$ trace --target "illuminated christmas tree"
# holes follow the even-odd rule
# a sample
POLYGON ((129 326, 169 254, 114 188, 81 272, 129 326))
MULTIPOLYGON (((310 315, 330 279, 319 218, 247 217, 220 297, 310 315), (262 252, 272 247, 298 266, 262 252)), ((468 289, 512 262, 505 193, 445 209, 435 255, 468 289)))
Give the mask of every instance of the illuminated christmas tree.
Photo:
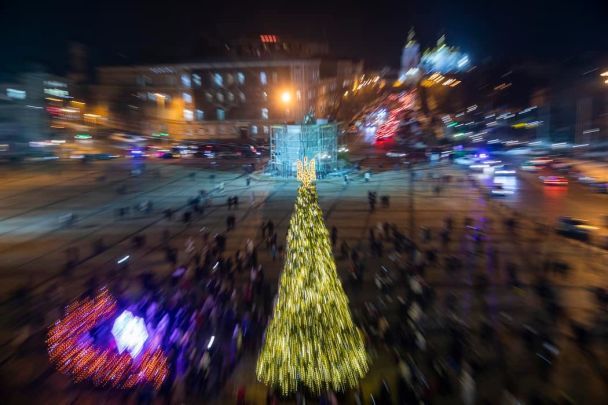
POLYGON ((302 388, 318 394, 325 390, 341 391, 355 386, 368 370, 367 359, 362 335, 352 320, 347 298, 337 274, 329 236, 318 201, 315 180, 315 166, 313 160, 308 165, 305 159, 303 164, 298 161, 298 178, 302 183, 298 190, 295 206, 288 232, 285 266, 280 279, 278 295, 273 316, 268 326, 264 343, 257 364, 256 372, 259 380, 268 385, 279 389, 282 394, 286 395, 302 388))

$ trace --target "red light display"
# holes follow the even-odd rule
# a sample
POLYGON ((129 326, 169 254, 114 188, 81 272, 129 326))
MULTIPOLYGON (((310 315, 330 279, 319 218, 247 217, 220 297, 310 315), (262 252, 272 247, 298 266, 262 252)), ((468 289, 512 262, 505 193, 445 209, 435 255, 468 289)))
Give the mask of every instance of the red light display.
POLYGON ((376 132, 376 139, 381 140, 392 137, 397 133, 402 116, 403 111, 413 109, 415 101, 415 95, 412 93, 403 93, 398 96, 392 94, 387 99, 396 105, 390 106, 389 118, 382 124, 378 128, 376 132))
POLYGON ((261 36, 260 34, 260 39, 262 43, 277 43, 278 41, 278 37, 275 35, 262 34, 261 36))

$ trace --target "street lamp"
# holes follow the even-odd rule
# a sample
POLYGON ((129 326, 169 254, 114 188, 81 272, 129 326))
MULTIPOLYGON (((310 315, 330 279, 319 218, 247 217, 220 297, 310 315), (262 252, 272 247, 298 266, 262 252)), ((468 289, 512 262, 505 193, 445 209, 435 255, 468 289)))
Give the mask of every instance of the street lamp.
POLYGON ((289 121, 289 117, 290 113, 289 108, 292 98, 291 92, 287 90, 281 93, 280 98, 281 102, 284 104, 285 108, 285 119, 289 121))
POLYGON ((281 101, 286 104, 288 104, 291 100, 291 93, 288 91, 284 91, 281 95, 281 101))

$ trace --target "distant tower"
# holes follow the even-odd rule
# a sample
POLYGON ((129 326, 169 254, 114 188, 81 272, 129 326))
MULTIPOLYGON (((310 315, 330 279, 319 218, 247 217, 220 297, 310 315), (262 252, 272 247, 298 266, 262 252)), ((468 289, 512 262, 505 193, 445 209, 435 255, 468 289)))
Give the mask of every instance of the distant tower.
POLYGON ((405 79, 408 72, 414 72, 410 69, 417 69, 419 65, 420 59, 420 46, 415 40, 415 32, 413 26, 409 31, 406 44, 403 49, 401 59, 401 64, 400 77, 403 81, 405 79))
POLYGON ((437 41, 437 48, 440 48, 445 45, 446 41, 446 35, 444 34, 440 36, 437 41))

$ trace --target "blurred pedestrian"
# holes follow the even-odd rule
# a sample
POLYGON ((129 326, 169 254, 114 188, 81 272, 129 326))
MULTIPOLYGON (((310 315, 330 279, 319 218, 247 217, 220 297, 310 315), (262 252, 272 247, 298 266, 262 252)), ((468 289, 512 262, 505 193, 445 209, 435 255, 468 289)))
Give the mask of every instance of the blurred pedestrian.
POLYGON ((235 216, 233 215, 229 215, 226 219, 227 230, 229 231, 234 229, 235 227, 235 216))
POLYGON ((331 241, 332 247, 334 247, 337 241, 338 235, 338 230, 336 226, 334 225, 331 230, 331 241))
POLYGON ((462 369, 460 377, 461 392, 461 400, 464 405, 474 405, 476 400, 476 385, 474 380, 471 374, 471 369, 468 363, 465 363, 462 369))

